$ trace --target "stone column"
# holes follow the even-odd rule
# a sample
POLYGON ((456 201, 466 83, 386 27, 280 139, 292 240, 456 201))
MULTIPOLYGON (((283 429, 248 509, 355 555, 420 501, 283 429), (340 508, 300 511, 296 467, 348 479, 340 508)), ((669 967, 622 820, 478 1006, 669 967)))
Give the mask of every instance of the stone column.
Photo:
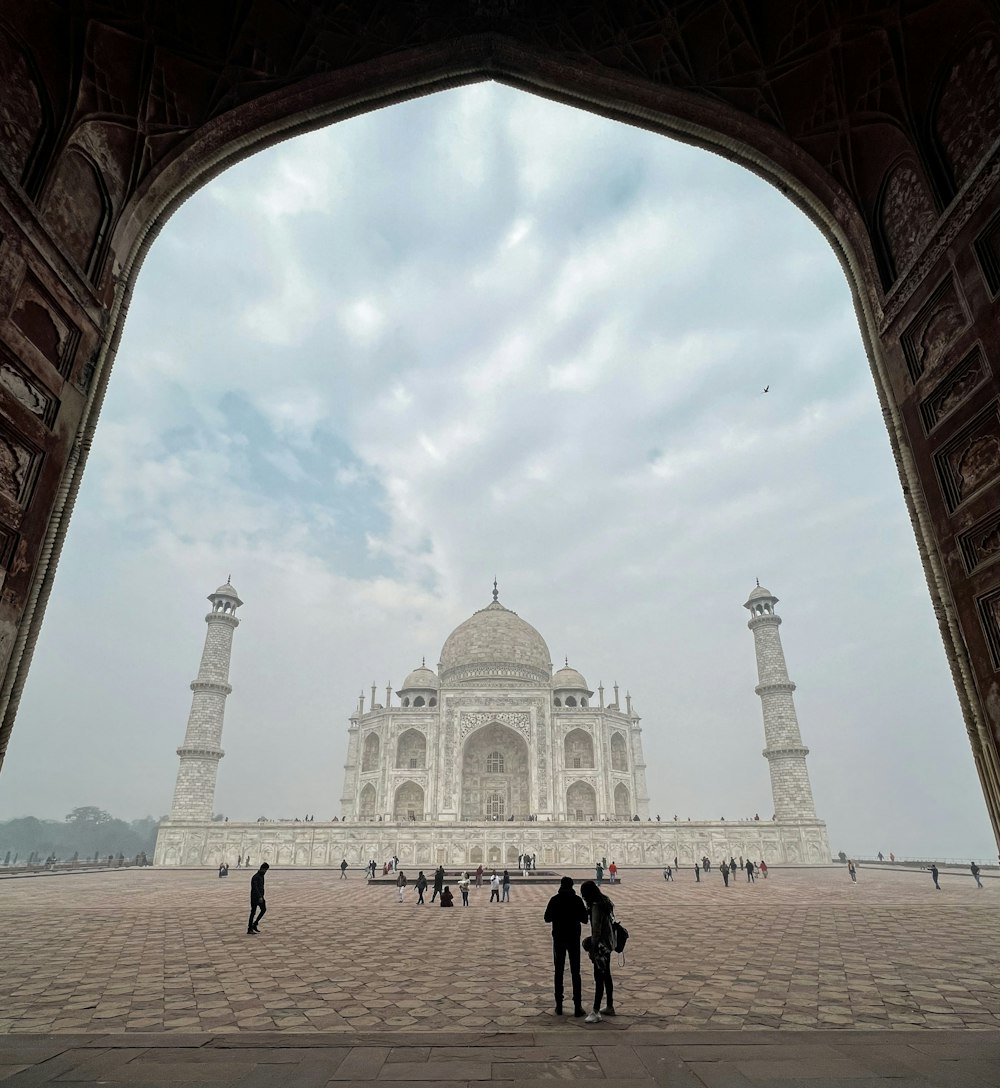
POLYGON ((806 765, 808 750, 802 742, 793 699, 795 684, 789 679, 779 633, 781 618, 773 611, 778 599, 758 584, 744 606, 752 613, 748 626, 754 635, 759 682, 755 689, 761 700, 766 746, 763 753, 769 763, 775 818, 779 820, 816 820, 816 813, 806 765))
POLYGON ((208 596, 213 610, 205 617, 208 629, 197 678, 190 685, 193 695, 184 743, 177 751, 180 761, 171 812, 171 820, 212 820, 218 765, 224 754, 221 745, 226 698, 232 689, 228 681, 233 634, 240 621, 234 614, 242 602, 229 582, 208 596))

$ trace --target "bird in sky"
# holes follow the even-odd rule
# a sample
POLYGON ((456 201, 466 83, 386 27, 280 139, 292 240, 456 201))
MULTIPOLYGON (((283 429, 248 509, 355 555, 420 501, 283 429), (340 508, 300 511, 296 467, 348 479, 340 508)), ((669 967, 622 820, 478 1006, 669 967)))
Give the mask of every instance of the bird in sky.
POLYGON ((769 392, 769 383, 761 392, 765 394, 769 392))

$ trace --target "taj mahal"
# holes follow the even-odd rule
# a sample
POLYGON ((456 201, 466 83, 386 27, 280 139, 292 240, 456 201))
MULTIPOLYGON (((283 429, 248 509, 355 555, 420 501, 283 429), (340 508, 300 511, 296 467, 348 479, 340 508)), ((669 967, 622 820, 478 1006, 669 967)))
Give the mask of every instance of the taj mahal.
POLYGON ((213 816, 232 643, 242 601, 229 581, 209 596, 208 629, 185 734, 170 817, 160 825, 154 861, 161 866, 213 866, 249 854, 255 864, 317 867, 337 866, 344 857, 352 867, 396 854, 404 865, 509 865, 523 852, 534 853, 542 866, 588 865, 603 855, 627 865, 693 864, 704 855, 714 860, 737 854, 778 864, 825 864, 831 860, 825 825, 816 815, 801 736, 780 638, 775 596, 758 584, 745 602, 756 651, 765 745, 772 789, 771 820, 655 822, 650 819, 641 720, 628 692, 621 702, 619 688, 593 690, 568 660, 555 671, 546 641, 532 625, 501 603, 495 580, 491 601, 456 627, 444 642, 436 671, 422 661, 395 692, 387 686, 382 703, 374 686, 349 717, 340 817, 329 821, 216 822, 213 816))

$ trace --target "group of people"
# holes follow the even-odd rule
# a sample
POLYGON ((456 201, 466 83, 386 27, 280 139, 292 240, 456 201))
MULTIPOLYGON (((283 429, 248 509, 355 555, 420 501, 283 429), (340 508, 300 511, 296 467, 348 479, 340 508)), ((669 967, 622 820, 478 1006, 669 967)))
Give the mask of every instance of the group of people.
POLYGON ((555 1014, 563 1016, 565 963, 569 959, 574 1016, 583 1017, 588 1024, 601 1022, 604 1016, 615 1016, 613 981, 611 971, 611 956, 615 948, 613 901, 601 892, 595 881, 584 881, 577 896, 573 879, 564 875, 556 895, 551 898, 544 913, 544 921, 551 925, 553 948, 555 1014), (595 990, 591 1012, 586 1012, 583 1005, 581 970, 581 947, 589 955, 593 968, 595 990), (582 925, 590 923, 590 934, 581 942, 582 925))
MULTIPOLYGON (((936 890, 942 890, 939 881, 940 872, 936 862, 932 862, 930 866, 924 867, 930 874, 936 890)), ((973 860, 968 867, 975 881, 977 888, 981 890, 983 886, 980 876, 981 869, 973 860)), ((847 860, 848 873, 852 882, 857 883, 858 866, 852 858, 847 860)), ((890 855, 893 861, 895 855, 890 855)), ((879 854, 880 861, 883 855, 879 854)))
MULTIPOLYGON (((510 902, 510 872, 504 869, 501 877, 494 868, 489 879, 490 891, 490 902, 510 902)), ((444 883, 446 876, 443 866, 439 866, 433 875, 431 904, 440 897, 440 907, 452 907, 454 903, 454 895, 449 886, 444 883)), ((462 897, 462 906, 469 907, 469 893, 473 878, 466 870, 457 882, 457 886, 462 897)), ((424 871, 420 870, 414 884, 417 894, 416 905, 424 905, 426 901, 424 895, 429 885, 424 871)), ((405 893, 409 881, 404 871, 398 870, 396 880, 399 903, 405 902, 405 893)), ((475 872, 475 887, 482 887, 483 883, 484 870, 481 864, 475 872)))

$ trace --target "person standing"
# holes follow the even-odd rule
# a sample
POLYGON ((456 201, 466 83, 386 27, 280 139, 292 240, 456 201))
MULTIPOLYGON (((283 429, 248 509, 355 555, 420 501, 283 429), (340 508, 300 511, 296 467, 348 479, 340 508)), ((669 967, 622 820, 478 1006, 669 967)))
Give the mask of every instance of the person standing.
POLYGON ((505 869, 503 872, 502 883, 502 902, 510 902, 510 878, 509 871, 505 869))
POLYGON ((852 860, 848 860, 848 871, 852 882, 857 883, 857 873, 855 864, 852 860))
POLYGON ((265 875, 269 868, 268 862, 264 862, 251 879, 250 888, 250 911, 247 934, 259 934, 258 923, 263 917, 267 910, 265 898, 265 875))
POLYGON ((483 866, 479 864, 476 870, 476 888, 482 888, 483 866))
POLYGON ((424 894, 427 887, 427 880, 423 870, 420 870, 415 885, 418 894, 417 905, 425 905, 424 894))
POLYGON ((442 894, 444 885, 444 871, 443 866, 439 866, 434 875, 433 887, 431 903, 433 903, 437 897, 442 894))
POLYGON ((970 871, 974 878, 979 889, 983 888, 980 878, 980 868, 974 861, 970 863, 970 871))
POLYGON ((610 883, 614 884, 616 880, 617 868, 615 861, 612 859, 608 870, 610 878, 610 883))
POLYGON ((598 861, 595 865, 595 880, 598 887, 602 885, 604 872, 605 871, 602 862, 598 861))
POLYGON ((494 869, 490 881, 490 887, 491 891, 490 896, 490 903, 495 902, 500 903, 500 879, 494 869))
POLYGON ((605 1015, 615 1015, 613 995, 613 983, 610 963, 614 940, 612 929, 613 902, 602 893, 594 881, 585 881, 581 886, 580 892, 589 913, 591 932, 583 944, 593 964, 595 983, 595 993, 592 1011, 585 1018, 585 1023, 599 1023, 605 1015), (602 1010, 601 1005, 603 999, 608 1003, 602 1010))
POLYGON ((697 863, 694 868, 696 878, 696 882, 700 882, 701 868, 697 863))
POLYGON ((935 861, 930 867, 930 871, 934 885, 936 890, 941 890, 939 883, 939 871, 935 861))
POLYGON ((551 924, 553 950, 555 1013, 562 1016, 563 1009, 565 961, 569 959, 574 1009, 574 1016, 581 1017, 585 1015, 582 1003, 582 982, 580 970, 581 925, 590 919, 585 903, 573 890, 574 884, 572 877, 564 876, 560 882, 559 891, 550 899, 544 914, 544 922, 551 924))
POLYGON ((341 875, 341 879, 346 879, 346 872, 349 865, 344 857, 340 865, 341 875))
POLYGON ((745 863, 746 877, 747 875, 747 882, 754 882, 754 864, 748 857, 745 863))
POLYGON ((469 896, 470 880, 468 872, 465 872, 459 882, 459 887, 462 897, 463 907, 469 907, 469 896))
POLYGON ((768 869, 765 860, 762 858, 759 864, 760 871, 765 879, 767 879, 768 869))
POLYGON ((399 901, 401 904, 404 900, 405 887, 407 886, 407 879, 404 872, 400 870, 397 875, 396 882, 398 890, 399 901))
POLYGON ((724 881, 724 886, 729 887, 729 880, 730 868, 727 862, 724 860, 719 868, 724 881))

